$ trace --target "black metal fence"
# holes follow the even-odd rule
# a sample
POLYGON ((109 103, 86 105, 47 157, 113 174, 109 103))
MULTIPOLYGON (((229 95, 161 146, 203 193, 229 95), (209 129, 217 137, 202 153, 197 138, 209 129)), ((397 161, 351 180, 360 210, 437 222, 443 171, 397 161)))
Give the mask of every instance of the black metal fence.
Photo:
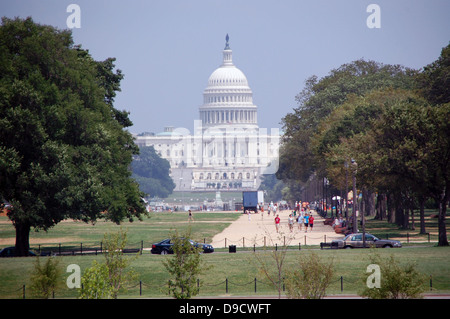
MULTIPOLYGON (((41 256, 58 256, 81 255, 93 255, 102 254, 104 251, 104 247, 103 242, 96 244, 87 244, 82 242, 76 245, 72 244, 63 244, 59 243, 56 245, 48 245, 40 244, 30 247, 30 250, 41 256)), ((124 253, 142 253, 144 249, 144 241, 137 242, 128 244, 127 243, 127 247, 123 249, 124 253)))
MULTIPOLYGON (((200 295, 203 291, 206 295, 237 294, 253 295, 262 294, 278 293, 277 287, 280 283, 276 283, 276 286, 269 282, 260 280, 255 277, 254 279, 244 282, 228 278, 214 282, 206 282, 198 280, 197 285, 200 290, 200 295)), ((163 296, 167 295, 168 289, 168 282, 158 283, 147 283, 141 280, 126 287, 127 293, 124 295, 145 297, 146 296, 163 296)), ((360 278, 350 278, 338 276, 330 283, 329 290, 336 294, 348 292, 354 294, 358 287, 361 288, 364 283, 360 278)), ((432 292, 439 293, 440 290, 445 291, 449 290, 449 282, 437 279, 430 275, 427 284, 426 282, 428 292, 432 292)), ((31 293, 29 296, 26 284, 16 289, 7 291, 0 288, 0 297, 5 296, 25 299, 32 298, 31 293)), ((63 288, 52 295, 53 298, 78 298, 78 289, 63 288)), ((286 289, 284 282, 282 282, 280 287, 284 293, 286 289)))

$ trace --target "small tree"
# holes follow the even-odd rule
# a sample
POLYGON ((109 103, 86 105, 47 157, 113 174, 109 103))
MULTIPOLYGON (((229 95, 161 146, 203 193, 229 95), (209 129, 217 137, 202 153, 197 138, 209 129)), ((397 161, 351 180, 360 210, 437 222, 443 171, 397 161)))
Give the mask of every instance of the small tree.
POLYGON ((92 299, 107 298, 111 298, 116 299, 119 292, 125 290, 125 284, 136 278, 135 272, 126 270, 130 264, 138 255, 133 258, 126 258, 123 252, 127 242, 127 233, 121 229, 116 233, 105 233, 103 242, 105 249, 104 258, 105 256, 105 264, 100 264, 94 261, 92 267, 86 270, 81 280, 83 285, 81 291, 80 298, 92 299))
POLYGON ((299 258, 297 268, 286 272, 285 285, 286 283, 287 297, 292 298, 319 299, 324 297, 326 294, 326 290, 330 283, 334 272, 333 269, 333 262, 331 261, 328 263, 323 262, 317 254, 312 253, 308 255, 304 255, 299 258))
POLYGON ((404 299, 421 298, 421 294, 425 291, 424 281, 425 283, 425 276, 416 269, 416 265, 412 263, 402 266, 396 261, 392 255, 388 259, 384 258, 381 258, 379 254, 374 253, 369 258, 371 264, 378 265, 380 270, 380 288, 371 288, 367 287, 367 283, 368 277, 372 274, 368 273, 362 278, 366 287, 360 294, 361 296, 373 299, 404 299))
POLYGON ((261 272, 278 291, 278 298, 281 298, 281 293, 283 289, 283 272, 284 264, 288 247, 293 238, 292 236, 288 236, 287 243, 284 239, 284 232, 280 231, 278 234, 278 242, 283 242, 283 245, 278 246, 278 244, 274 242, 269 231, 266 230, 266 235, 269 239, 269 243, 275 249, 264 249, 264 252, 257 252, 255 251, 253 255, 260 272, 261 272))
POLYGON ((113 295, 113 291, 112 287, 108 282, 108 270, 106 264, 101 264, 94 260, 91 267, 86 270, 83 275, 81 279, 82 288, 80 292, 80 299, 110 299, 113 295))
POLYGON ((52 293, 58 288, 62 273, 62 272, 59 266, 59 261, 55 258, 51 257, 47 258, 44 264, 42 265, 38 256, 34 265, 34 270, 31 276, 31 290, 34 296, 38 298, 43 298, 47 299, 51 297, 52 293))
POLYGON ((197 280, 200 274, 210 268, 205 265, 201 257, 201 248, 193 246, 190 241, 190 229, 185 234, 180 236, 177 231, 171 235, 171 243, 173 243, 173 248, 174 256, 169 257, 163 261, 163 264, 171 276, 168 282, 168 294, 172 294, 177 299, 189 299, 195 296, 199 293, 199 288, 197 285, 197 280))

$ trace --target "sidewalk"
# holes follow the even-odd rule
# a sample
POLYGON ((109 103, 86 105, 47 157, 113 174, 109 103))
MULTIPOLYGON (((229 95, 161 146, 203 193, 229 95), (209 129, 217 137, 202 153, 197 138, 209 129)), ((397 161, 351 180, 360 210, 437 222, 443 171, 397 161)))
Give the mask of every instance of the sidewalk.
POLYGON ((254 245, 259 246, 290 245, 318 245, 322 242, 330 242, 334 239, 342 238, 343 235, 335 233, 332 227, 323 223, 324 219, 314 211, 310 211, 314 217, 314 226, 312 231, 309 226, 306 233, 304 224, 300 231, 297 223, 294 218, 294 225, 292 233, 289 229, 288 222, 288 216, 292 211, 288 210, 277 212, 281 220, 278 234, 276 231, 274 219, 275 217, 272 212, 269 217, 268 212, 254 214, 250 214, 250 219, 247 214, 243 214, 222 232, 213 237, 211 244, 217 248, 227 247, 231 245, 250 247, 254 245))

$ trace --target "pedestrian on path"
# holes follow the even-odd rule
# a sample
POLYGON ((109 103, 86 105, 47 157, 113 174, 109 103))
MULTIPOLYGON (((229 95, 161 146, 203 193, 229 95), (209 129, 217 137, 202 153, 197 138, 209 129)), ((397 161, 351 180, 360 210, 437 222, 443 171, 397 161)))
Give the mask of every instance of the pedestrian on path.
POLYGON ((280 218, 278 214, 277 214, 275 218, 275 222, 276 230, 278 233, 279 231, 280 218))
POLYGON ((191 222, 189 221, 194 221, 193 215, 191 211, 192 210, 188 210, 188 221, 191 222))
POLYGON ((299 211, 299 215, 297 219, 297 222, 299 231, 303 230, 302 229, 303 224, 304 222, 304 218, 303 214, 299 211))
POLYGON ((313 229, 314 222, 314 218, 311 213, 311 216, 309 218, 309 225, 311 232, 313 229))
POLYGON ((306 214, 304 218, 305 232, 306 233, 308 229, 309 219, 309 215, 306 214))
POLYGON ((293 230, 293 225, 294 221, 292 215, 293 214, 290 214, 288 220, 288 225, 291 233, 293 230))

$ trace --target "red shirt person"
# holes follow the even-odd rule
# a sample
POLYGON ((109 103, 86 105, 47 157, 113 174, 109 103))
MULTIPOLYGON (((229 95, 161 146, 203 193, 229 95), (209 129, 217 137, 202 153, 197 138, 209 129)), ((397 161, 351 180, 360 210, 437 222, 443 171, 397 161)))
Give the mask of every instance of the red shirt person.
POLYGON ((280 219, 278 213, 275 218, 275 224, 277 232, 279 231, 279 229, 280 219))
POLYGON ((314 217, 311 215, 309 218, 309 225, 312 232, 314 221, 314 217))

